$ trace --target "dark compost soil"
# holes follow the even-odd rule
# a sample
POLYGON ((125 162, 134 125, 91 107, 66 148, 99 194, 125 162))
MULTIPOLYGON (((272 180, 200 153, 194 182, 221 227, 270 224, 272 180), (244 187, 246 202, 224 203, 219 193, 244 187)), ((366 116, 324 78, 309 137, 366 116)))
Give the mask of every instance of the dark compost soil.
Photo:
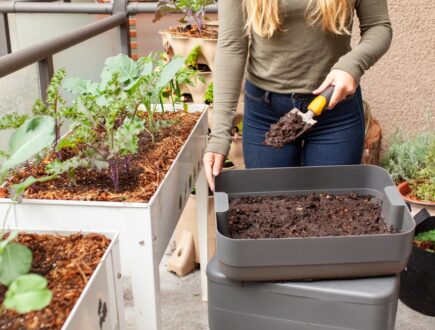
POLYGON ((229 222, 230 238, 243 239, 306 237, 335 236, 377 234, 392 232, 384 223, 381 213, 381 201, 367 195, 357 195, 353 193, 341 195, 318 194, 314 193, 309 195, 285 196, 259 196, 230 198, 229 222))
POLYGON ((214 27, 206 25, 203 25, 201 33, 198 29, 197 26, 192 25, 188 24, 189 25, 182 26, 170 27, 168 30, 169 33, 173 35, 178 35, 196 38, 213 39, 217 39, 218 37, 218 30, 214 27))
MULTIPOLYGON (((61 329, 64 323, 101 259, 110 242, 105 236, 97 234, 76 234, 69 236, 26 234, 19 234, 16 240, 30 249, 33 253, 32 267, 30 272, 40 274, 48 280, 48 286, 53 295, 51 303, 45 308, 41 310, 24 314, 19 314, 13 311, 5 310, 0 314, 0 329, 14 330, 35 329, 61 329)), ((2 303, 7 288, 0 284, 0 304, 2 303)))
POLYGON ((285 145, 292 142, 302 134, 309 126, 308 124, 303 121, 302 117, 296 114, 292 113, 288 113, 279 119, 277 123, 271 125, 269 130, 266 134, 264 144, 277 148, 281 148, 285 145))
MULTIPOLYGON (((152 143, 149 134, 143 133, 140 137, 138 153, 133 156, 130 167, 130 173, 124 170, 120 174, 120 189, 115 193, 108 171, 90 171, 83 169, 77 170, 75 184, 71 183, 66 174, 55 180, 34 184, 25 192, 24 197, 29 198, 56 200, 111 201, 148 202, 160 184, 196 123, 201 113, 191 113, 181 111, 177 112, 166 112, 162 114, 155 114, 156 119, 170 120, 176 122, 173 126, 164 128, 156 134, 156 144, 152 143)), ((36 167, 26 167, 15 173, 8 185, 19 182, 29 176, 40 177, 45 175, 44 170, 46 162, 36 167)))

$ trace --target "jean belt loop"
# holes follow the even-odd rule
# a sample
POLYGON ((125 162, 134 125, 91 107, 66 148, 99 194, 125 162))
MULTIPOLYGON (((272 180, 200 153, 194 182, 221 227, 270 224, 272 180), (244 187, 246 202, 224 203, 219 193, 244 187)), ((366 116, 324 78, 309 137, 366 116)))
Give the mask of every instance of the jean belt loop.
POLYGON ((265 102, 269 104, 270 102, 270 93, 271 92, 267 91, 266 90, 264 98, 265 102))

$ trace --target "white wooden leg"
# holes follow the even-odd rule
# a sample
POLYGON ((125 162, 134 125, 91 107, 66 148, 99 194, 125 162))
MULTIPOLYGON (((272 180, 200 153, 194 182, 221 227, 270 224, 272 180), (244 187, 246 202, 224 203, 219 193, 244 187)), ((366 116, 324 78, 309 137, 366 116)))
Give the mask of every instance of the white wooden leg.
POLYGON ((159 330, 161 326, 160 293, 159 262, 154 255, 152 229, 150 221, 143 221, 140 228, 136 225, 134 228, 134 242, 130 242, 132 247, 131 252, 131 275, 136 324, 136 329, 141 330, 159 330))
POLYGON ((198 234, 199 246, 201 270, 201 276, 202 298, 203 301, 207 301, 207 285, 206 268, 208 261, 208 187, 205 175, 204 169, 201 169, 196 183, 197 203, 197 212, 198 234))

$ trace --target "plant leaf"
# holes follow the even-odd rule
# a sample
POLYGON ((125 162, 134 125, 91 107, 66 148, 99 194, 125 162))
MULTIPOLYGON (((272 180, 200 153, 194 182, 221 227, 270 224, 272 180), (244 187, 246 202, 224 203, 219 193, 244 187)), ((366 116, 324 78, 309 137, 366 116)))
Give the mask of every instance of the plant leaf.
POLYGON ((45 182, 53 179, 57 177, 56 175, 52 175, 50 176, 46 176, 38 178, 31 176, 27 178, 23 182, 16 184, 12 185, 11 187, 14 192, 14 200, 17 200, 19 196, 23 194, 26 189, 32 185, 39 182, 45 182))
POLYGON ((4 249, 11 241, 17 237, 18 233, 17 231, 13 231, 15 232, 11 232, 8 237, 4 240, 0 241, 0 259, 1 257, 2 252, 3 254, 4 249))
POLYGON ((3 251, 1 260, 0 261, 0 283, 7 286, 20 276, 24 274, 28 273, 31 266, 32 260, 32 254, 30 250, 26 247, 20 244, 14 243, 9 243, 3 251))
POLYGON ((54 130, 55 122, 53 118, 46 116, 38 116, 28 120, 13 133, 10 139, 8 154, 11 156, 2 164, 1 171, 3 172, 13 168, 23 162, 28 160, 33 156, 52 144, 55 138, 54 130))
POLYGON ((14 310, 19 313, 27 313, 31 311, 41 310, 49 304, 52 298, 52 293, 47 287, 47 280, 42 276, 35 274, 27 274, 19 277, 10 285, 6 293, 4 303, 5 308, 14 310))
POLYGON ((103 70, 109 71, 112 75, 114 73, 119 73, 118 80, 121 82, 133 81, 137 78, 138 74, 138 70, 136 62, 126 55, 124 54, 119 54, 119 55, 112 57, 107 58, 105 62, 105 66, 103 70))
POLYGON ((0 130, 7 129, 15 129, 21 126, 29 117, 28 115, 21 115, 16 112, 12 112, 14 113, 10 113, 3 115, 0 119, 0 130))
POLYGON ((76 94, 90 94, 94 95, 97 93, 98 89, 98 84, 89 80, 77 77, 73 77, 66 79, 64 83, 63 84, 63 88, 67 91, 76 94))
POLYGON ((157 83, 157 88, 162 88, 166 86, 175 76, 178 71, 184 66, 184 59, 181 57, 174 57, 174 59, 164 66, 160 74, 160 77, 157 83))

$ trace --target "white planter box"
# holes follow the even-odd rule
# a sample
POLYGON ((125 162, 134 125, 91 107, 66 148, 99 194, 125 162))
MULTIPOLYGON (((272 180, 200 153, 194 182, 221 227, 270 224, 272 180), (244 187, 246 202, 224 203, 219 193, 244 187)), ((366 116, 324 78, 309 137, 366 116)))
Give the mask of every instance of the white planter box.
MULTIPOLYGON (((122 276, 131 276, 137 329, 160 329, 160 301, 159 296, 160 288, 158 267, 163 255, 183 209, 202 167, 202 158, 207 142, 207 105, 191 105, 189 111, 193 112, 204 111, 168 172, 157 190, 148 203, 100 202, 53 200, 25 200, 21 203, 15 205, 8 218, 7 227, 11 228, 15 227, 54 230, 87 231, 110 231, 119 232, 122 276)), ((8 206, 10 199, 0 199, 0 215, 8 206)))
MULTIPOLYGON (((124 309, 122 283, 122 279, 118 275, 120 272, 119 235, 115 233, 98 232, 112 240, 107 248, 99 264, 96 268, 85 287, 71 312, 63 325, 62 330, 94 329, 109 330, 120 330, 125 329, 124 309), (103 314, 103 307, 108 311, 103 314)), ((75 232, 58 231, 17 229, 24 233, 47 234, 53 234, 65 236, 77 233, 75 232)))

